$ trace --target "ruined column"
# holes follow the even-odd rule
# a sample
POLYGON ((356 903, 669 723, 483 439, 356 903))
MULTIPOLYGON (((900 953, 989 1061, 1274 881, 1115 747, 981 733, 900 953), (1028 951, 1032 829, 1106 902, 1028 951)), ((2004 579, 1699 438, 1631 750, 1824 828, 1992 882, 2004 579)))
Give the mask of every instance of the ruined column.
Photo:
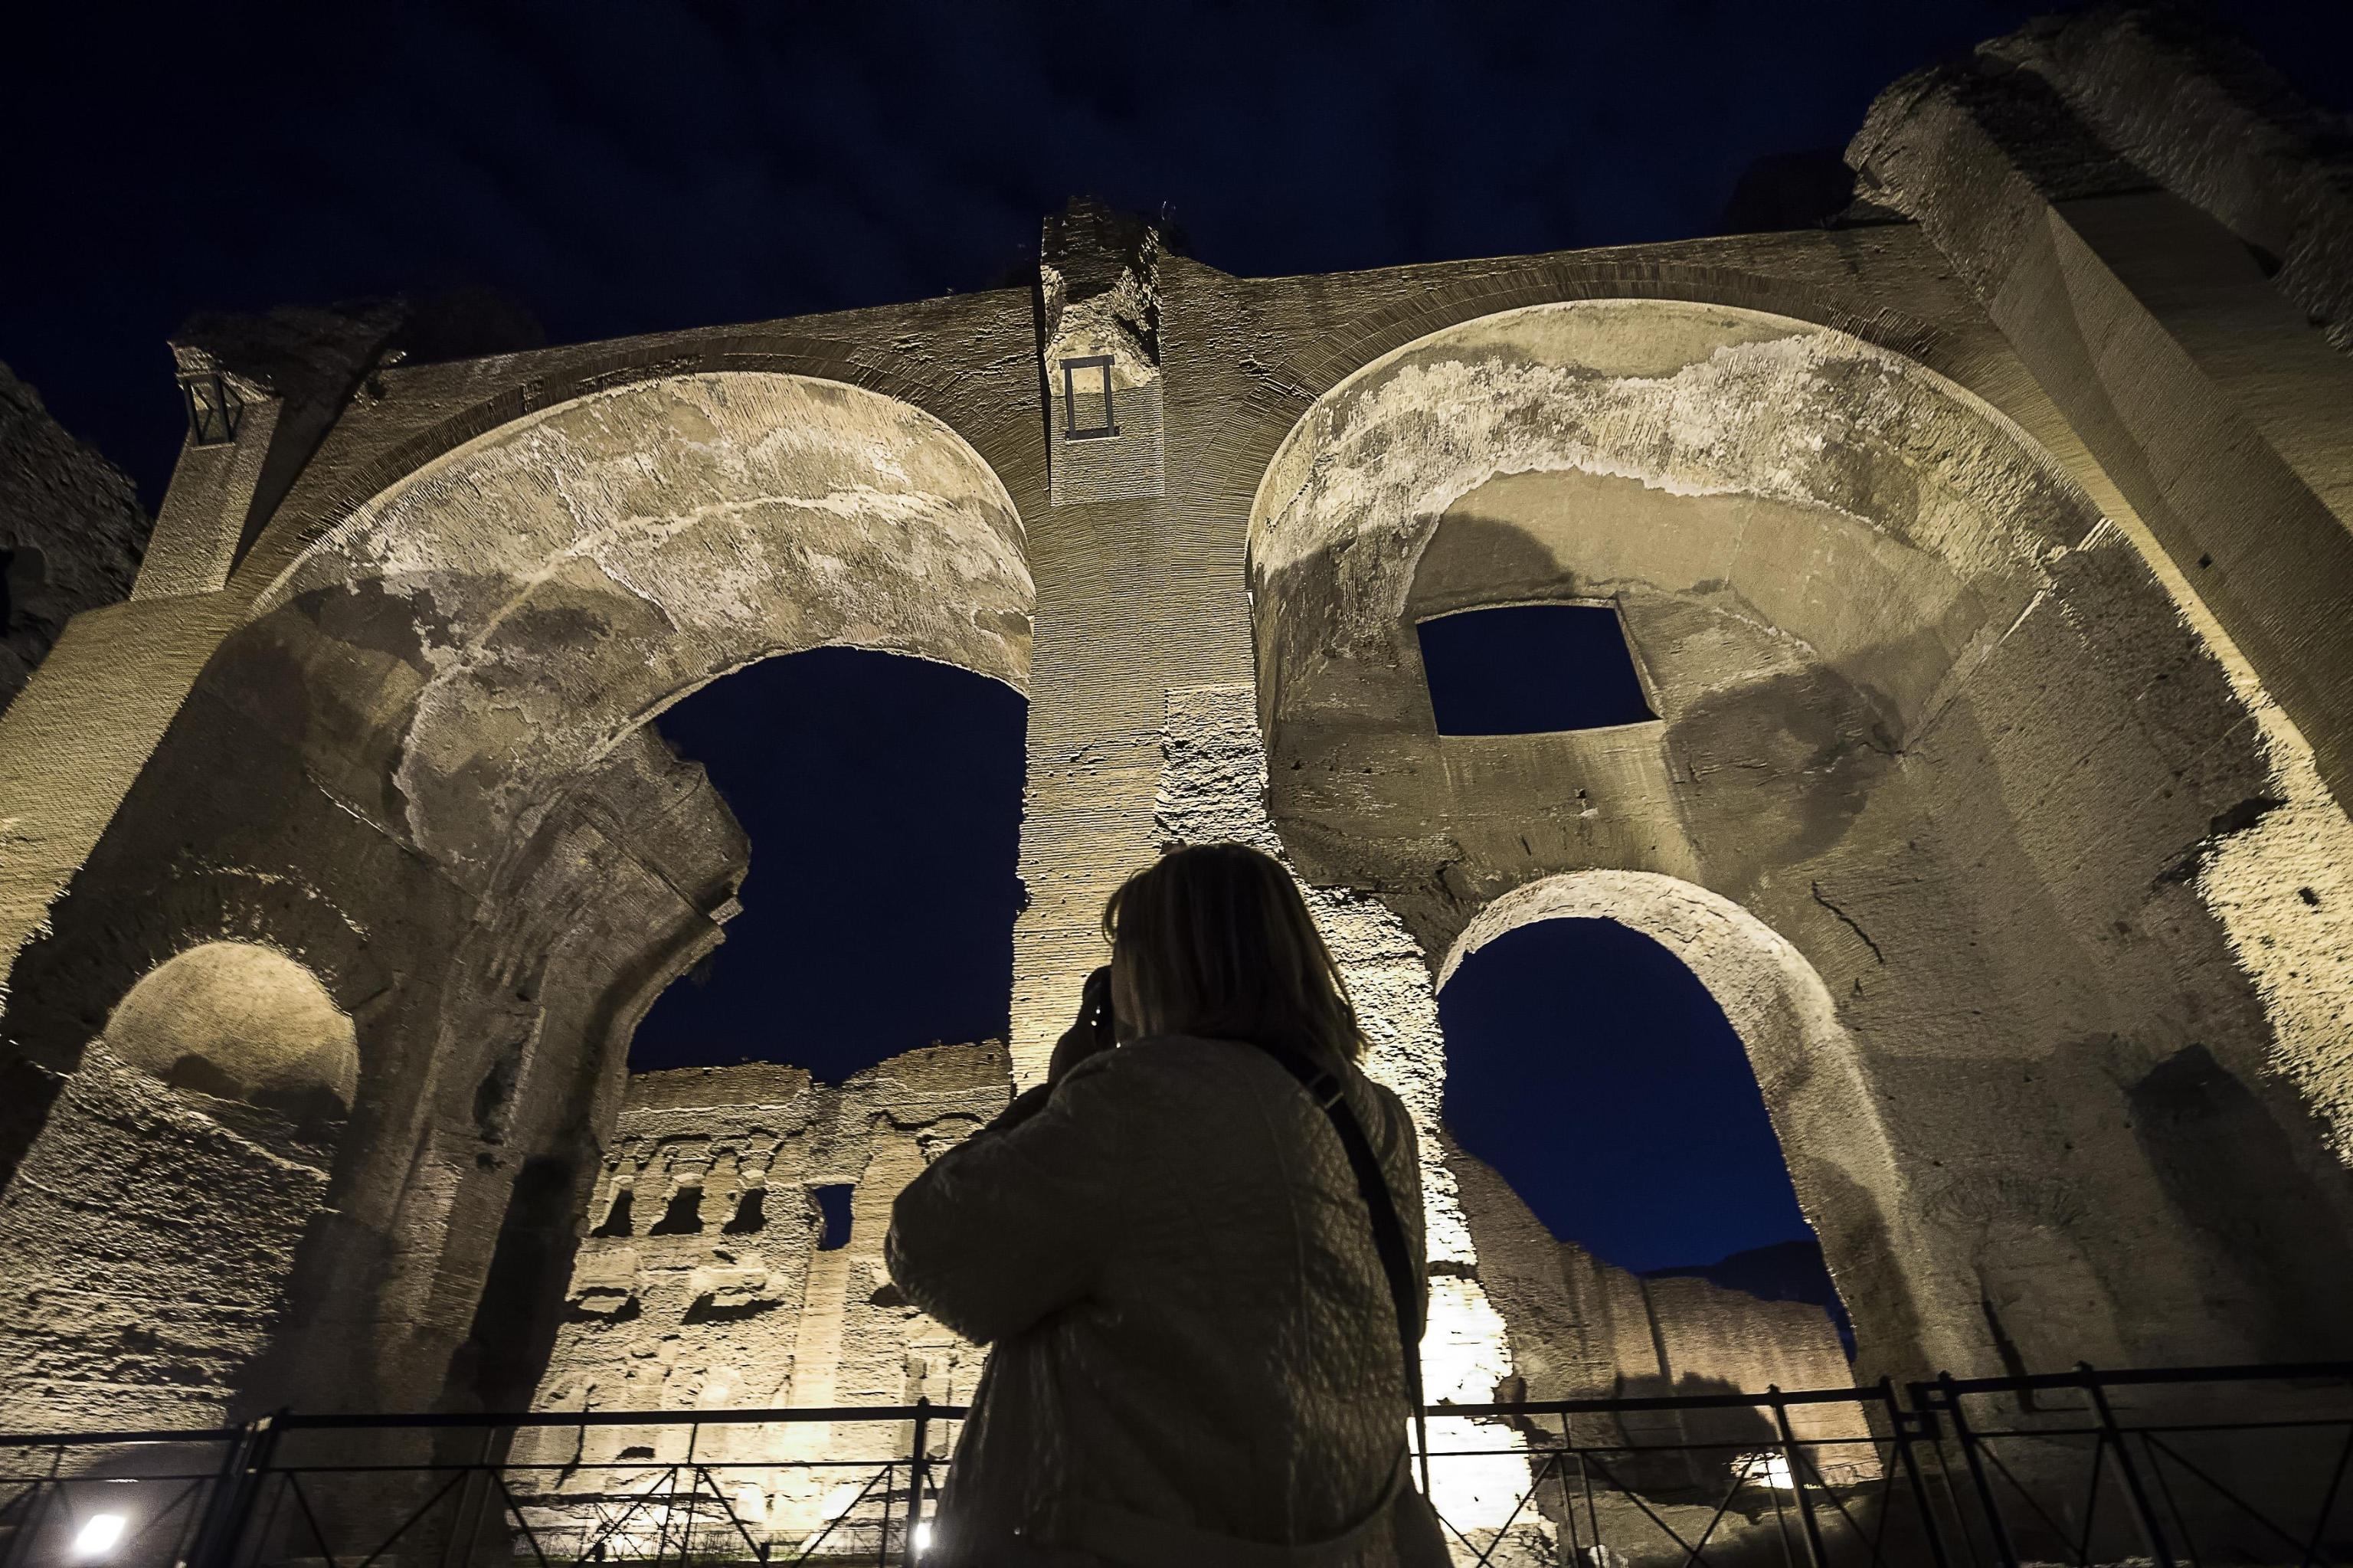
POLYGON ((1995 40, 1968 60, 1916 73, 1882 93, 1847 154, 1871 196, 1918 220, 2305 736, 2340 804, 2353 799, 2353 627, 2340 609, 2353 590, 2353 362, 2344 354, 2353 209, 2296 127, 2294 95, 2223 38, 2187 31, 2180 17, 2111 8, 1995 40))

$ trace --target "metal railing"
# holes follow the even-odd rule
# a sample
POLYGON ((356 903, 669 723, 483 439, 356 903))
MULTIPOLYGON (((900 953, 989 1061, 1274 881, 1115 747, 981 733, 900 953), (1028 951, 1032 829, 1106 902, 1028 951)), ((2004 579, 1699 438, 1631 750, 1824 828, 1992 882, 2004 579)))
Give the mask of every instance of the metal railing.
POLYGON ((96 1434, 19 1434, 0 1437, 0 1568, 69 1561, 171 1564, 195 1560, 206 1524, 219 1516, 221 1498, 233 1480, 241 1459, 246 1428, 150 1430, 96 1434))
MULTIPOLYGON (((1797 1392, 1709 1391, 1616 1398, 1429 1407, 1427 1457, 1433 1498, 1461 1563, 1619 1567, 2027 1568, 2031 1564, 2353 1564, 2353 1362, 2319 1365, 2074 1372, 1797 1392)), ((964 1408, 920 1401, 908 1407, 349 1416, 280 1414, 231 1429, 0 1436, 0 1568, 72 1563, 118 1568, 412 1568, 487 1564, 918 1563, 964 1408)))
POLYGON ((2078 1564, 2138 1560, 2164 1568, 2211 1563, 2353 1563, 2353 1503, 2346 1485, 2353 1451, 2353 1368, 2340 1362, 2266 1367, 2094 1371, 1996 1379, 1941 1379, 1911 1386, 1915 1404, 1944 1432, 1975 1505, 1960 1514, 1971 1559, 2015 1568, 2032 1561, 2078 1564))

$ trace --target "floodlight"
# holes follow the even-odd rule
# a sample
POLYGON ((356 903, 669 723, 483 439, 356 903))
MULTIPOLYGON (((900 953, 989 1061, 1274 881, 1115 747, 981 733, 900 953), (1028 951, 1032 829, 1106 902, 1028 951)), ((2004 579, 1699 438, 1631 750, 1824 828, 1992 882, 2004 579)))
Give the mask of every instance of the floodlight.
POLYGON ((927 1552, 932 1543, 934 1536, 934 1524, 927 1520, 917 1523, 913 1533, 912 1546, 916 1554, 927 1552))
POLYGON ((118 1544, 123 1534, 126 1523, 125 1516, 118 1513, 100 1513, 90 1517, 74 1538, 70 1551, 76 1558, 88 1559, 104 1555, 118 1544))

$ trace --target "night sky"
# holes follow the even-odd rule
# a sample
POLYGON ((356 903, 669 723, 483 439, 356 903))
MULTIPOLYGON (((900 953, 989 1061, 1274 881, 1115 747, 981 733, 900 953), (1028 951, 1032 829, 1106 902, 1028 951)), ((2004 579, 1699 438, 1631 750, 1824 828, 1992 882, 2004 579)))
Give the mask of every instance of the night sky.
POLYGON ((755 664, 691 694, 656 720, 659 729, 682 755, 702 763, 752 841, 750 868, 720 949, 659 999, 634 1037, 629 1065, 638 1070, 762 1059, 789 1061, 834 1084, 891 1054, 934 1042, 1003 1037, 1008 1030, 1027 702, 1004 683, 948 665, 869 651, 827 648, 755 664))
POLYGON ((1577 1241, 1605 1260, 1639 1272, 1709 1262, 1757 1247, 1810 1238, 1743 1046, 1707 990, 1680 960, 1651 938, 1609 920, 1562 919, 1515 929, 1468 957, 1440 995, 1440 1015, 1450 1046, 1445 1117, 1461 1145, 1493 1166, 1558 1236, 1577 1241))
MULTIPOLYGON (((12 6, 0 61, 0 356, 41 389, 61 421, 130 469, 153 504, 168 476, 181 422, 164 339, 188 313, 488 285, 526 302, 555 342, 791 315, 989 287, 1020 274, 1042 215, 1081 192, 1171 218, 1200 259, 1240 275, 1271 275, 1691 237, 1715 231, 1742 171, 1762 155, 1842 146, 1879 88, 2049 6, 1979 0, 1661 0, 1649 4, 691 4, 637 0, 421 0, 270 5, 195 1, 12 6)), ((2227 8, 2312 94, 2344 104, 2353 5, 2249 0, 2227 8)))
MULTIPOLYGON (((190 312, 488 287, 522 303, 556 343, 828 311, 1027 281, 1039 217, 1080 192, 1165 217, 1194 256, 1237 274, 1270 276, 1718 233, 1743 171, 1765 155, 1838 148, 1890 79, 2050 7, 1976 0, 1662 0, 1651 4, 765 4, 464 0, 266 6, 198 0, 185 5, 16 6, 0 58, 0 355, 158 503, 181 435, 165 338, 190 312)), ((776 1054, 835 1077, 899 1048, 1004 1030, 1022 704, 981 678, 883 656, 821 652, 753 668, 681 704, 661 727, 710 769, 754 838, 745 908, 702 983, 681 982, 646 1022, 638 1065, 776 1054)), ((1760 1106, 1703 992, 1661 952, 1613 927, 1522 931, 1471 960, 1442 999, 1459 1076, 1450 1108, 1468 1146, 1502 1167, 1556 1229, 1632 1266, 1697 1261, 1797 1234, 1760 1106), (1695 1085, 1717 1107, 1691 1121, 1695 1085)), ((2353 5, 2255 0, 2224 7, 2317 100, 2347 106, 2353 5)))

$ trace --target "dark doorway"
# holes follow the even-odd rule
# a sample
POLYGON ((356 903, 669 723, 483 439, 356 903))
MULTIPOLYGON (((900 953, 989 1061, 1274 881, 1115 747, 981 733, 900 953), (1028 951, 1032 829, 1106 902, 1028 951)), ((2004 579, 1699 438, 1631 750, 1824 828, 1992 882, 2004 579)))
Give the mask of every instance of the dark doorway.
POLYGON ((792 1063, 833 1084, 894 1054, 934 1042, 1004 1037, 1008 1026, 1012 926, 1018 906, 1018 853, 1027 703, 1001 683, 929 661, 860 650, 823 649, 757 663, 705 687, 664 713, 656 726, 681 755, 702 764, 751 839, 750 868, 722 948, 658 1000, 634 1037, 628 1065, 637 1071, 761 1060, 792 1063))
POLYGON ((1450 1046, 1445 1118, 1464 1150, 1496 1169, 1554 1234, 1637 1275, 1696 1274, 1756 1296, 1819 1302, 1842 1317, 1816 1240, 1799 1210, 1781 1150, 1740 1039, 1700 980, 1659 942, 1613 920, 1561 918, 1517 928, 1468 957, 1440 995, 1440 1014, 1450 1046))

